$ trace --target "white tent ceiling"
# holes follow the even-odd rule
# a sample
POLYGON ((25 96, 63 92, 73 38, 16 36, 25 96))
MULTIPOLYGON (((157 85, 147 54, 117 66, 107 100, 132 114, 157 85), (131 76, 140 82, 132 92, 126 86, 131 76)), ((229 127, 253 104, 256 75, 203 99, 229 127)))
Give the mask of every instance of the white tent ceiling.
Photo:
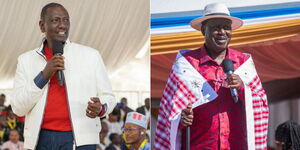
MULTIPOLYGON (((99 50, 104 60, 109 73, 112 73, 119 68, 123 67, 132 61, 138 61, 135 57, 144 46, 149 38, 149 0, 64 0, 55 0, 59 3, 65 6, 69 13, 71 22, 70 35, 70 41, 89 46, 99 50)), ((39 29, 38 23, 41 9, 46 4, 54 1, 46 0, 2 0, 0 6, 0 79, 0 90, 12 88, 14 74, 16 69, 17 57, 24 52, 32 49, 38 47, 43 36, 39 29)), ((150 78, 150 73, 146 78, 150 78)), ((149 58, 148 61, 145 65, 149 64, 149 58)))

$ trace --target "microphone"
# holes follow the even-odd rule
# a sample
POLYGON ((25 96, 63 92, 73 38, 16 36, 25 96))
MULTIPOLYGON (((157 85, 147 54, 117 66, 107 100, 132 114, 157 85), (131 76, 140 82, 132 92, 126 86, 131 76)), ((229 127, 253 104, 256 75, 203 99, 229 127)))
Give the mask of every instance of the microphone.
MULTIPOLYGON (((64 43, 60 41, 53 41, 53 45, 52 52, 53 50, 53 55, 61 56, 63 55, 63 51, 64 43)), ((63 74, 62 70, 58 70, 57 77, 57 81, 58 79, 59 86, 63 86, 63 74)))
MULTIPOLYGON (((222 65, 223 68, 225 73, 226 73, 227 77, 231 75, 232 73, 233 75, 234 69, 233 64, 231 60, 229 59, 224 59, 222 65)), ((239 102, 238 101, 238 97, 237 90, 234 88, 230 88, 231 94, 233 98, 235 103, 239 102)))

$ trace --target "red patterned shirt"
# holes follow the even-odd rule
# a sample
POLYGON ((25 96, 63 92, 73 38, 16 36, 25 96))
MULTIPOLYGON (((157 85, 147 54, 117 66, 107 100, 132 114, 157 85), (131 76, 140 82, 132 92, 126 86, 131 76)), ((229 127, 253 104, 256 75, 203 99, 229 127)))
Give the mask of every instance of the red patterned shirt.
MULTIPOLYGON (((219 150, 240 150, 247 149, 247 140, 246 117, 245 107, 244 104, 243 89, 239 89, 239 102, 235 104, 225 80, 226 76, 221 65, 218 65, 207 53, 205 48, 203 48, 185 53, 184 56, 208 82, 217 93, 218 97, 214 100, 208 103, 199 106, 193 109, 194 115, 193 124, 191 127, 191 150, 219 150)), ((235 70, 245 62, 249 58, 244 54, 229 48, 225 57, 228 58, 233 62, 235 70)), ((186 135, 184 128, 182 136, 182 149, 185 149, 186 135)))

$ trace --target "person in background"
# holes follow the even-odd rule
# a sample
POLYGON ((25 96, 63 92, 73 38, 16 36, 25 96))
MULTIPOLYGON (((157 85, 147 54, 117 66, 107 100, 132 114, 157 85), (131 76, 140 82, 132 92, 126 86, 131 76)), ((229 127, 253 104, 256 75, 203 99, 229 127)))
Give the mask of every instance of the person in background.
POLYGON ((103 150, 108 146, 108 142, 109 142, 107 137, 109 132, 109 128, 107 123, 103 121, 101 121, 101 124, 102 128, 99 134, 100 138, 100 142, 99 145, 101 148, 103 150))
POLYGON ((5 113, 3 114, 3 113, 6 108, 6 106, 4 104, 6 100, 6 95, 4 94, 0 94, 0 114, 2 115, 7 115, 5 113))
POLYGON ((126 97, 122 97, 124 98, 121 98, 120 103, 117 104, 117 105, 120 109, 121 114, 120 117, 120 121, 121 119, 124 123, 126 118, 127 113, 128 113, 133 111, 134 110, 129 107, 128 106, 127 98, 126 97))
POLYGON ((24 143, 20 141, 20 135, 18 131, 14 129, 10 131, 9 134, 9 141, 5 142, 2 146, 1 149, 4 150, 25 150, 23 144, 24 146, 24 143))
POLYGON ((120 135, 116 133, 112 133, 109 137, 109 138, 111 142, 111 144, 108 144, 110 145, 106 147, 105 150, 121 150, 120 146, 121 144, 121 137, 120 135))
MULTIPOLYGON (((136 111, 137 112, 138 112, 146 116, 147 119, 150 120, 150 98, 146 98, 144 101, 144 105, 142 106, 137 108, 136 111)), ((148 128, 149 130, 149 126, 148 124, 148 128)))
POLYGON ((122 150, 150 150, 150 144, 148 140, 146 135, 146 131, 148 123, 148 119, 144 115, 137 112, 131 112, 127 114, 127 116, 126 121, 123 129, 124 139, 125 145, 123 145, 121 146, 122 150))
POLYGON ((6 125, 7 127, 6 122, 6 116, 0 116, 0 145, 1 145, 10 138, 8 138, 9 136, 9 130, 8 132, 6 125))
POLYGON ((275 132, 275 136, 276 150, 300 150, 300 126, 294 121, 290 120, 283 123, 278 126, 275 132))
POLYGON ((108 115, 108 119, 101 120, 103 121, 108 125, 109 133, 108 131, 108 135, 109 137, 111 133, 115 133, 122 134, 122 131, 123 123, 124 122, 120 121, 120 109, 117 107, 115 107, 112 112, 108 115))
MULTIPOLYGON (((23 135, 24 123, 20 121, 18 117, 14 114, 10 105, 6 108, 5 112, 6 111, 7 112, 6 121, 5 127, 7 132, 10 133, 8 132, 12 130, 16 130, 21 134, 20 136, 20 140, 22 141, 24 140, 23 135)), ((6 139, 4 140, 8 140, 8 136, 4 138, 6 139)))

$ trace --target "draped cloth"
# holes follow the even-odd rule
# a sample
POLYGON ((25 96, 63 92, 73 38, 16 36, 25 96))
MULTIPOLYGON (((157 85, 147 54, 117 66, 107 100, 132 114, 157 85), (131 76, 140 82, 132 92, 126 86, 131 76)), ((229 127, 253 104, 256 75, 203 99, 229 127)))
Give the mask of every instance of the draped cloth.
MULTIPOLYGON (((196 107, 214 100, 218 96, 217 94, 208 83, 204 77, 188 62, 183 55, 184 53, 190 50, 182 50, 178 53, 174 63, 165 88, 163 93, 158 116, 157 126, 154 143, 154 150, 179 150, 181 146, 181 132, 178 127, 180 121, 181 111, 186 108, 188 104, 192 104, 194 109, 196 107)), ((267 97, 256 71, 252 58, 250 56, 234 73, 239 75, 244 84, 245 102, 247 137, 248 150, 266 150, 267 148, 268 111, 267 97)))

